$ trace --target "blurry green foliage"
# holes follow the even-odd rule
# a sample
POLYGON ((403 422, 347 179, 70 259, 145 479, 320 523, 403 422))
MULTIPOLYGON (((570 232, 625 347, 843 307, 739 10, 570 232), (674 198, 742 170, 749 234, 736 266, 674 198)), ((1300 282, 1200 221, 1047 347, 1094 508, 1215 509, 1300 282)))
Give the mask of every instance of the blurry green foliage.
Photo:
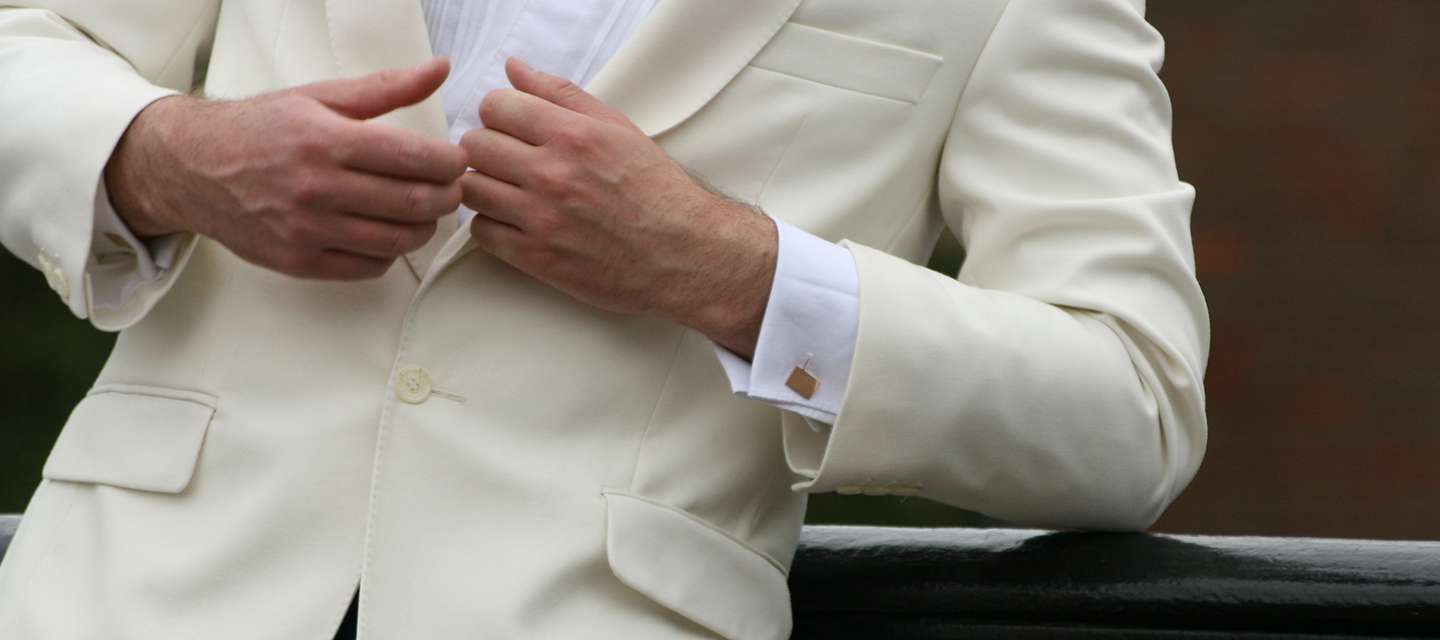
POLYGON ((0 252, 0 334, 5 337, 0 357, 0 406, 5 407, 4 431, 0 438, 0 513, 20 512, 39 481, 44 460, 71 408, 86 392, 114 343, 114 335, 97 331, 86 322, 75 318, 48 287, 41 273, 5 252, 0 252))

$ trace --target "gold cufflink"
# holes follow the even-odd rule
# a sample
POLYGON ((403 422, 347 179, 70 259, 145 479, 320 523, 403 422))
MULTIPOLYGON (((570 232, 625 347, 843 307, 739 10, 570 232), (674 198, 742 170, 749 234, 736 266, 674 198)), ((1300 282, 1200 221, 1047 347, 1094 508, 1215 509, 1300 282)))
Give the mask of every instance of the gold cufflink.
POLYGON ((794 367, 784 385, 805 399, 811 399, 818 389, 819 381, 813 374, 806 369, 811 358, 807 357, 804 362, 794 367))

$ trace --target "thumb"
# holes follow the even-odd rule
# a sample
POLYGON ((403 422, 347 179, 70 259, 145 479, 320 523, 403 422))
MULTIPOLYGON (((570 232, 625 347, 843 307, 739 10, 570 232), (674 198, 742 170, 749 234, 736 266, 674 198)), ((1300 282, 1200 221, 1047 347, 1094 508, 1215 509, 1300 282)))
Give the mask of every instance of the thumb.
POLYGON ((410 69, 388 69, 360 77, 315 83, 296 89, 300 93, 313 98, 337 112, 351 118, 364 120, 374 118, 404 107, 420 103, 440 88, 451 70, 447 59, 437 57, 410 69))
POLYGON ((565 78, 537 71, 518 58, 512 57, 507 60, 505 68, 507 76, 514 88, 525 93, 533 95, 571 111, 599 119, 616 122, 632 126, 628 118, 618 111, 565 78))

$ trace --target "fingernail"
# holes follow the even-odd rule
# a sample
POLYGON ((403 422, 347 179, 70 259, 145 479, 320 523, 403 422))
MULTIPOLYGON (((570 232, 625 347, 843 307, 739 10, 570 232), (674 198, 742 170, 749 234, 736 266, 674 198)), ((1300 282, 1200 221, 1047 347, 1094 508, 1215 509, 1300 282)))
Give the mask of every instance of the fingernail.
POLYGON ((531 66, 519 57, 512 57, 511 59, 515 61, 523 70, 533 72, 534 70, 531 66))

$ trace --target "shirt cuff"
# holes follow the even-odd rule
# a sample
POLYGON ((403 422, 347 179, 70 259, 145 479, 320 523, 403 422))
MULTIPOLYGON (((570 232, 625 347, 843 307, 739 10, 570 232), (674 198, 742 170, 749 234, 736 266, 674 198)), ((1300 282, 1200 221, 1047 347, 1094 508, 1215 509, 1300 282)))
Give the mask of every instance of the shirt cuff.
POLYGON ((93 306, 100 309, 118 309, 142 285, 160 280, 172 266, 181 243, 182 234, 172 234, 145 241, 140 240, 128 227, 114 209, 103 181, 98 186, 89 263, 86 268, 91 280, 93 306))
POLYGON ((859 309, 857 268, 849 250, 775 219, 778 232, 777 266, 753 361, 749 362, 721 346, 714 347, 735 394, 769 403, 802 416, 816 429, 815 422, 833 424, 842 405, 851 371, 857 336, 859 309), (819 382, 813 394, 807 399, 785 383, 798 366, 819 382))

